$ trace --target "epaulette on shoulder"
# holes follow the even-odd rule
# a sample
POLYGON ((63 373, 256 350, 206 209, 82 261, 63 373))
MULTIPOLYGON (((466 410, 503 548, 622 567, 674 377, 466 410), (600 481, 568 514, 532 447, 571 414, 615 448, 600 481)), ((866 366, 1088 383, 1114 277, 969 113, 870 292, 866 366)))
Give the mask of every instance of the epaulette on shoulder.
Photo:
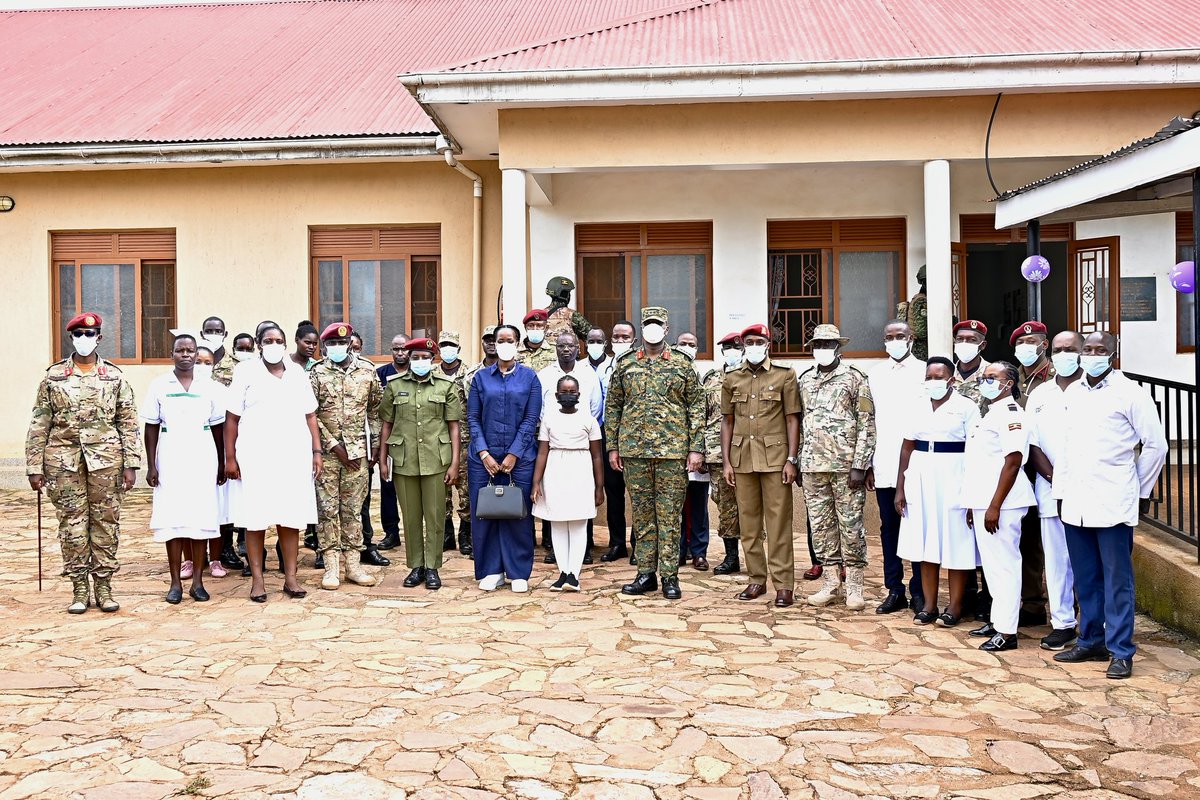
POLYGON ((430 373, 433 378, 434 379, 453 383, 456 378, 440 373, 436 370, 430 373))
POLYGON ((851 364, 846 364, 847 368, 851 371, 855 373, 864 380, 868 380, 868 376, 863 370, 856 366, 851 364))
POLYGON ((670 349, 675 353, 679 355, 683 356, 688 359, 689 362, 694 362, 694 358, 674 345, 670 349))
POLYGON ((818 367, 814 364, 806 369, 798 373, 798 379, 802 378, 807 375, 813 372, 818 367))
POLYGON ((1013 411, 1020 411, 1020 408, 1018 404, 1014 402, 1010 402, 1007 406, 1008 410, 1013 411))
POLYGON ((408 373, 395 373, 386 377, 388 383, 401 378, 408 373))
POLYGON ((635 354, 637 352, 634 348, 630 348, 630 349, 619 355, 615 357, 616 361, 620 361, 630 356, 635 354))

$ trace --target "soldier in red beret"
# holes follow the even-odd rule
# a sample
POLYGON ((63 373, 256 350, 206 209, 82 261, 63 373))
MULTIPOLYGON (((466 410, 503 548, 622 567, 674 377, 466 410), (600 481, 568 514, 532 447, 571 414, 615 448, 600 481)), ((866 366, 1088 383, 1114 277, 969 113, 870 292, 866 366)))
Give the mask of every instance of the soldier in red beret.
POLYGON ((955 390, 975 402, 983 412, 986 405, 979 391, 979 384, 989 363, 982 356, 988 330, 985 324, 977 320, 964 320, 953 326, 954 346, 953 350, 957 367, 956 374, 955 390))

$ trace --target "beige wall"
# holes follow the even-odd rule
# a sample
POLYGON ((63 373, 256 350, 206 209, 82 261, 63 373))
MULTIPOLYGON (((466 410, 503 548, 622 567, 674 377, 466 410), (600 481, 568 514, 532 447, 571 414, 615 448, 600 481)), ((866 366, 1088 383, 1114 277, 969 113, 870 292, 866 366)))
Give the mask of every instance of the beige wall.
MULTIPOLYGON (((0 216, 0 297, 5 298, 4 337, 11 347, 29 347, 14 353, 0 396, 6 413, 0 421, 0 458, 20 457, 35 389, 52 356, 49 231, 64 229, 174 228, 177 233, 177 305, 180 325, 199 325, 206 315, 223 316, 230 332, 251 331, 262 318, 276 319, 290 332, 297 321, 311 316, 308 231, 309 225, 440 223, 442 240, 441 317, 443 326, 464 332, 464 358, 477 356, 476 336, 467 333, 471 325, 472 188, 470 181, 440 162, 423 162, 4 174, 4 193, 16 198, 16 210, 0 216)), ((485 179, 483 325, 492 321, 500 278, 500 178, 495 162, 470 164, 485 179)), ((168 368, 160 364, 123 367, 140 396, 150 379, 168 368)))
MULTIPOLYGON (((986 96, 881 100, 785 102, 516 109, 500 111, 500 165, 505 168, 544 169, 807 163, 982 158, 987 123, 996 97, 986 96)), ((1004 95, 993 130, 992 157, 1017 158, 1105 153, 1152 133, 1177 115, 1190 116, 1200 105, 1200 89, 1172 89, 1042 95, 1004 95)))

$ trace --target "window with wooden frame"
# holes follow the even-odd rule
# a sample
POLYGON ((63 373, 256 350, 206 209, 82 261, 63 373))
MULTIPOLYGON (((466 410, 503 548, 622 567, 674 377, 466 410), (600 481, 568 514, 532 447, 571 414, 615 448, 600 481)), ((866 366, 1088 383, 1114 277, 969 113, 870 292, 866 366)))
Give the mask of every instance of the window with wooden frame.
MULTIPOLYGON (((1194 324, 1194 312, 1195 294, 1185 294, 1176 292, 1177 318, 1177 352, 1184 353, 1195 352, 1196 340, 1194 324)), ((1189 212, 1177 212, 1175 216, 1176 224, 1176 261, 1196 261, 1196 255, 1193 237, 1193 214, 1189 212)))
POLYGON ((698 340, 698 358, 710 358, 712 354, 711 308, 712 296, 712 221, 690 221, 686 222, 581 224, 575 228, 579 308, 592 324, 610 333, 613 325, 624 318, 639 324, 640 308, 660 305, 668 310, 671 343, 680 333, 693 332, 698 340))
POLYGON ((882 328, 894 316, 901 294, 906 236, 905 218, 870 218, 846 220, 790 220, 768 221, 768 301, 774 353, 788 357, 811 356, 811 350, 806 346, 817 324, 833 323, 850 341, 843 352, 850 357, 884 356, 882 328))
POLYGON ((63 328, 71 318, 86 310, 102 316, 104 339, 98 350, 103 357, 122 364, 170 362, 171 352, 171 330, 176 324, 176 236, 174 230, 51 232, 51 243, 54 345, 56 356, 63 359, 74 350, 63 328))
POLYGON ((439 331, 440 225, 361 227, 359 226, 310 228, 311 276, 313 315, 319 331, 332 322, 348 321, 363 338, 363 355, 382 361, 391 357, 391 340, 399 333, 436 337, 439 331))

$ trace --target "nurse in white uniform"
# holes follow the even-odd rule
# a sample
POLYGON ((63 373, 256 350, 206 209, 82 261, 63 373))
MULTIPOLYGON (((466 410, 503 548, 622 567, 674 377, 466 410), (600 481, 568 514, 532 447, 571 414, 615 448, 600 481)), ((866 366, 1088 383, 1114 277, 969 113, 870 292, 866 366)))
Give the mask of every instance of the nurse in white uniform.
POLYGON ((1030 429, 1024 412, 1014 399, 1014 393, 1019 391, 1017 367, 999 360, 987 366, 979 386, 983 398, 989 402, 987 413, 975 426, 967 440, 961 502, 968 511, 968 524, 972 525, 986 579, 993 598, 991 620, 996 632, 979 647, 982 651, 995 652, 1015 649, 1021 596, 1022 560, 1019 547, 1022 518, 1036 502, 1033 487, 1022 468, 1028 456, 1030 441, 1030 429))
POLYGON ((315 414, 317 403, 305 368, 286 357, 286 338, 277 324, 261 325, 257 338, 262 359, 238 366, 228 393, 225 439, 225 469, 227 478, 241 481, 229 498, 233 523, 247 530, 247 554, 252 573, 251 600, 262 603, 267 599, 263 575, 263 549, 266 529, 275 524, 283 558, 284 593, 297 599, 308 594, 297 581, 298 531, 317 521, 314 481, 322 469, 321 448, 315 414))
MULTIPOLYGON (((181 564, 186 546, 192 562, 205 563, 208 539, 219 538, 218 492, 224 481, 220 458, 223 439, 224 409, 215 383, 210 378, 193 373, 197 351, 195 337, 187 333, 175 336, 172 351, 174 369, 152 381, 140 412, 143 421, 148 463, 147 481, 154 491, 150 526, 155 541, 166 544, 171 584, 165 600, 176 605, 182 600, 181 564)), ((203 568, 191 572, 192 584, 188 594, 196 601, 208 601, 209 596, 203 585, 203 568)))

